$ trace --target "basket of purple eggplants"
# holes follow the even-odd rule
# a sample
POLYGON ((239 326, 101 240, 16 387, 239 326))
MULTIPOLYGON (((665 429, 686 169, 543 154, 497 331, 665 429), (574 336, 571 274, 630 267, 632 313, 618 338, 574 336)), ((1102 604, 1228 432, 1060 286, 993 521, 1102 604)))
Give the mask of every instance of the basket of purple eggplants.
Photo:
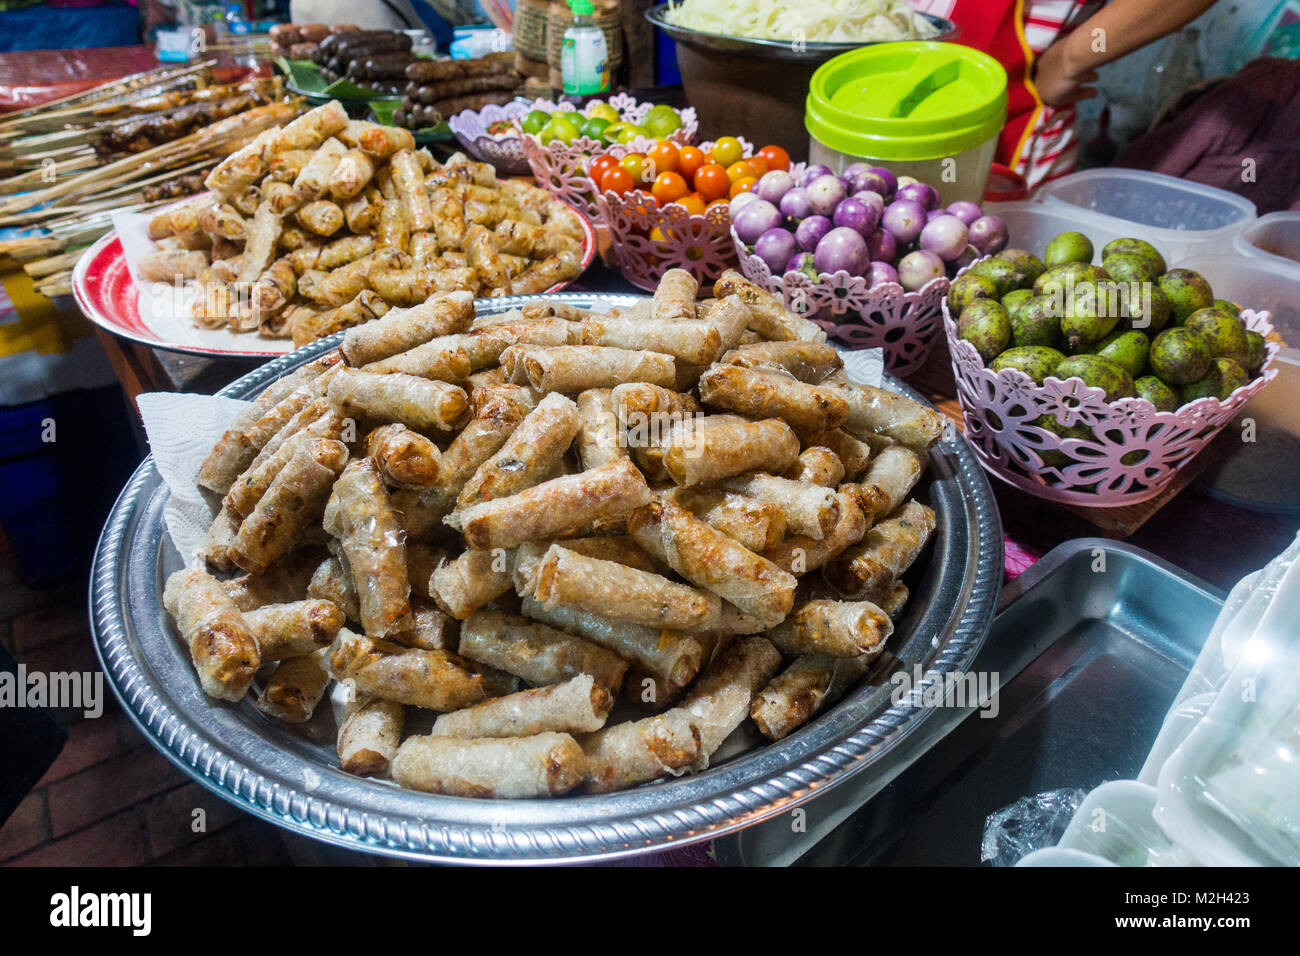
POLYGON ((835 341, 849 348, 882 348, 887 369, 897 375, 916 372, 942 335, 941 306, 952 276, 978 258, 1002 251, 1008 240, 1005 224, 972 202, 958 201, 943 207, 935 187, 866 163, 853 163, 838 174, 819 164, 766 172, 749 191, 731 198, 732 237, 742 270, 749 279, 782 296, 788 308, 810 317, 835 341))
POLYGON ((1279 350, 1268 315, 1216 297, 1207 279, 1192 270, 1168 267, 1162 254, 1146 240, 1122 237, 1106 244, 1097 258, 1088 236, 1073 230, 1054 237, 1039 255, 1011 247, 964 267, 951 283, 943 302, 943 318, 968 440, 987 469, 1010 485, 1054 501, 1098 507, 1132 505, 1160 494, 1180 468, 1204 448, 1278 372, 1271 366, 1279 350))

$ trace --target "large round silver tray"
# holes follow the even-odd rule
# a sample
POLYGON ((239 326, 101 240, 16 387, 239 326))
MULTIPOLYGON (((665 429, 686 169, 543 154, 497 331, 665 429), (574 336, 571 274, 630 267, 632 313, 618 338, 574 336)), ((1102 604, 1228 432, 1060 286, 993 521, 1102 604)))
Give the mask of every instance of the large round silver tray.
MULTIPOLYGON (((663 31, 674 40, 703 50, 745 55, 768 59, 823 62, 836 55, 883 41, 853 42, 805 42, 796 45, 789 40, 781 40, 720 34, 683 27, 670 22, 665 18, 670 4, 662 3, 645 10, 644 15, 649 22, 663 31)), ((932 14, 920 13, 937 31, 924 39, 935 41, 953 41, 961 32, 954 22, 932 14)))
MULTIPOLYGON (((891 685, 861 686, 839 704, 784 740, 772 744, 738 730, 707 772, 613 794, 530 801, 495 801, 428 795, 340 772, 330 726, 296 730, 262 715, 248 702, 219 704, 202 695, 185 651, 161 607, 162 582, 183 563, 164 533, 162 510, 169 495, 150 457, 145 460, 122 491, 102 532, 92 570, 90 602, 94 641, 111 687, 136 725, 163 754, 202 785, 249 812, 299 833, 352 849, 432 861, 481 862, 559 861, 621 856, 711 838, 792 808, 868 767, 927 717, 927 710, 908 703, 890 704, 891 685)), ((997 603, 1004 561, 1000 519, 986 477, 964 440, 954 430, 935 447, 926 483, 919 491, 938 513, 938 532, 929 553, 907 579, 913 595, 889 648, 908 667, 921 663, 927 683, 968 667, 985 637, 997 603)), ((339 335, 281 356, 223 389, 221 395, 247 399, 284 373, 338 345, 339 335)), ((641 296, 566 293, 545 297, 587 307, 627 306, 641 296)), ((533 296, 479 301, 480 313, 518 307, 533 296)), ((888 386, 917 399, 917 394, 891 378, 888 386)))

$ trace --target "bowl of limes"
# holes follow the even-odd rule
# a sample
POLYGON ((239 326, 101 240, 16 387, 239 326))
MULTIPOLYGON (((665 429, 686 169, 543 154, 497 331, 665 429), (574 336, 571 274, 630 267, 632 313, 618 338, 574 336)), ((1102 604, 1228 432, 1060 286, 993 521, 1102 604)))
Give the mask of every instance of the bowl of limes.
POLYGON ((642 103, 622 92, 605 100, 592 101, 579 108, 572 104, 540 100, 530 103, 519 122, 524 155, 539 185, 594 218, 598 215, 592 185, 586 170, 589 158, 615 145, 647 148, 659 140, 669 140, 682 146, 694 141, 698 126, 693 108, 678 109, 665 104, 642 103))

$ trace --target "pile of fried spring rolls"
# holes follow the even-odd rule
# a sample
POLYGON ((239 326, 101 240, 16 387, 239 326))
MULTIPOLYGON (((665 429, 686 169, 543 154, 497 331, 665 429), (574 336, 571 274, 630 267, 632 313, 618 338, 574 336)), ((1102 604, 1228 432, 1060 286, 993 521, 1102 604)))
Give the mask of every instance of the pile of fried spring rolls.
POLYGON ((674 269, 649 300, 604 315, 541 299, 516 311, 477 318, 469 292, 443 293, 346 332, 339 348, 270 385, 235 421, 205 460, 197 480, 222 500, 200 554, 207 568, 177 572, 163 596, 205 691, 219 700, 240 701, 254 686, 255 706, 283 721, 306 722, 335 685, 346 704, 337 740, 341 768, 428 792, 507 799, 611 791, 701 770, 745 720, 774 741, 794 732, 870 673, 908 596, 902 579, 936 529, 933 510, 910 496, 945 425, 938 413, 893 392, 850 382, 821 331, 736 272, 726 272, 703 301, 691 274, 674 269), (429 733, 404 733, 412 709, 436 713, 429 733))

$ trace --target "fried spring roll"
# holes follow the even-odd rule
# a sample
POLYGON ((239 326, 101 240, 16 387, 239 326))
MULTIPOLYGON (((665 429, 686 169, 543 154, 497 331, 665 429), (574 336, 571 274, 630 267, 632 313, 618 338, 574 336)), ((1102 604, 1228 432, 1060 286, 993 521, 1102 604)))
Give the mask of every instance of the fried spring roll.
POLYGON ((308 598, 320 598, 331 602, 341 610, 348 621, 360 623, 360 604, 355 582, 350 572, 339 557, 331 556, 315 567, 306 590, 308 598))
POLYGON ((572 400, 560 394, 549 394, 527 416, 496 454, 482 464, 460 493, 457 508, 464 509, 479 503, 513 495, 537 484, 550 470, 571 444, 581 425, 578 407, 572 400))
POLYGON ((441 609, 456 620, 463 620, 479 608, 508 591, 512 585, 512 554, 500 548, 488 551, 468 550, 459 555, 455 560, 443 563, 434 571, 430 579, 431 596, 441 609))
POLYGON ((664 273, 653 295, 651 309, 651 317, 656 320, 667 322, 695 318, 695 301, 699 287, 698 282, 690 272, 679 268, 673 268, 664 273))
POLYGON ((736 365, 714 365, 700 376, 698 387, 701 400, 707 404, 759 418, 779 417, 795 428, 819 431, 837 427, 845 422, 849 414, 849 403, 832 388, 810 385, 790 377, 784 372, 746 368, 736 365))
POLYGON ((761 732, 770 739, 779 741, 836 701, 869 669, 876 654, 865 654, 855 658, 836 658, 812 655, 800 657, 758 693, 750 707, 750 715, 761 732))
POLYGON ((834 527, 820 538, 803 535, 790 535, 777 545, 763 552, 763 556, 785 571, 800 575, 824 566, 828 562, 862 539, 869 525, 862 509, 853 495, 845 492, 837 492, 838 518, 834 527))
POLYGON ((828 449, 839 458, 844 468, 844 480, 851 481, 857 480, 867 468, 872 457, 871 447, 848 433, 842 428, 816 432, 801 432, 799 438, 804 449, 819 447, 828 449))
POLYGON ((232 485, 223 502, 223 506, 236 516, 246 516, 252 512, 278 474, 305 442, 313 438, 339 439, 342 431, 342 423, 338 416, 320 402, 314 401, 281 430, 285 433, 282 440, 280 434, 265 446, 249 467, 232 485))
POLYGON ((862 476, 861 485, 863 489, 872 488, 876 493, 863 491, 878 503, 870 517, 872 521, 892 513, 898 509, 915 486, 926 466, 926 459, 924 455, 904 445, 893 445, 881 450, 862 476))
POLYGON ((647 436, 663 434, 667 425, 700 413, 700 406, 693 396, 648 383, 628 383, 619 385, 612 390, 612 401, 620 427, 625 430, 641 429, 647 436), (652 421, 657 425, 653 428, 645 427, 652 421))
POLYGON ((746 334, 750 320, 749 310, 737 296, 728 296, 723 298, 710 300, 697 304, 696 315, 719 332, 719 344, 718 355, 723 355, 735 348, 746 334))
POLYGON ((379 158, 389 157, 402 150, 415 150, 414 138, 410 131, 402 128, 365 123, 359 131, 356 138, 357 146, 369 155, 379 158))
POLYGON ((585 470, 594 468, 628 456, 618 421, 613 408, 612 389, 591 389, 580 393, 577 398, 577 408, 581 425, 578 434, 577 446, 580 459, 585 470))
POLYGON ((195 550, 195 554, 204 561, 207 566, 218 571, 234 571, 235 567, 229 556, 229 549, 233 544, 239 528, 241 518, 223 501, 221 508, 213 520, 207 532, 195 550))
POLYGON ((339 729, 336 747, 342 771, 360 776, 381 776, 386 775, 398 751, 404 724, 405 714, 402 704, 379 698, 368 698, 353 705, 339 729))
POLYGON ((522 604, 523 613, 527 617, 585 638, 617 654, 651 676, 678 686, 684 686, 692 680, 704 663, 705 642, 695 637, 654 627, 613 620, 601 614, 588 612, 571 606, 547 606, 532 597, 525 597, 522 604))
POLYGON ((296 195, 303 203, 309 203, 320 199, 328 193, 332 176, 348 151, 344 145, 336 139, 331 138, 325 141, 315 152, 310 160, 300 171, 293 183, 293 188, 296 195))
POLYGON ((210 696, 221 700, 238 701, 245 696, 260 663, 256 641, 249 632, 241 614, 219 581, 200 569, 174 572, 167 580, 163 597, 164 606, 175 621, 181 640, 188 648, 203 691, 210 696))
POLYGON ((330 194, 337 200, 347 200, 359 195, 375 174, 376 164, 373 158, 359 149, 350 149, 340 158, 329 176, 328 187, 330 194))
POLYGON ((826 342, 826 333, 815 323, 789 312, 778 298, 749 280, 736 270, 729 269, 714 283, 714 294, 719 298, 735 294, 749 307, 751 319, 749 327, 770 341, 801 341, 826 342))
POLYGON ((315 150, 330 137, 343 130, 348 122, 346 111, 337 100, 332 100, 305 113, 274 132, 269 144, 269 152, 273 155, 292 150, 315 150))
POLYGON ((293 548, 302 532, 313 523, 322 511, 331 486, 344 467, 348 454, 345 444, 331 439, 312 439, 304 443, 280 471, 242 524, 230 551, 231 561, 249 573, 260 573, 293 548))
POLYGON ((430 229, 434 222, 433 208, 425 188, 424 175, 413 149, 401 149, 391 155, 389 164, 397 194, 405 209, 407 222, 412 231, 422 231, 430 229))
POLYGON ((269 605, 245 612, 244 618, 246 626, 257 642, 260 660, 266 662, 310 654, 331 642, 345 623, 344 613, 329 600, 307 599, 290 603, 269 605))
POLYGON ((675 359, 661 353, 596 346, 555 346, 551 347, 527 347, 522 358, 524 371, 533 386, 548 392, 576 393, 592 388, 612 388, 626 382, 647 382, 670 388, 676 383, 675 359))
POLYGON ((392 641, 403 646, 425 650, 454 651, 458 643, 457 629, 452 619, 434 606, 413 598, 412 603, 412 626, 391 635, 392 641))
POLYGON ((536 686, 558 683, 581 674, 589 674, 599 684, 614 693, 620 687, 628 664, 617 655, 601 646, 528 619, 498 612, 480 610, 471 615, 461 624, 459 654, 465 658, 515 675, 536 686))
POLYGON ((778 474, 789 468, 799 456, 799 442, 790 426, 779 419, 766 419, 758 422, 729 423, 703 428, 693 422, 673 436, 663 451, 663 465, 671 479, 679 486, 688 486, 729 477, 751 471, 765 471, 778 474))
POLYGON ((551 546, 538 568, 534 597, 546 606, 562 605, 632 623, 674 629, 686 629, 706 626, 721 616, 721 601, 716 595, 673 582, 660 575, 570 551, 557 544, 551 546))
POLYGON ((936 526, 935 514, 931 509, 914 501, 909 501, 890 518, 873 526, 860 542, 827 565, 824 574, 827 582, 844 596, 853 599, 882 594, 914 562, 926 545, 936 526))
POLYGON ((783 369, 801 381, 813 384, 823 381, 827 376, 843 367, 843 361, 834 348, 823 342, 801 341, 778 341, 757 343, 738 347, 723 355, 721 361, 728 364, 749 368, 775 367, 783 369))
POLYGON ((436 482, 441 454, 435 444, 424 436, 400 424, 389 424, 373 430, 366 438, 367 453, 374 461, 387 484, 398 488, 421 489, 430 487, 436 482))
POLYGON ((473 317, 473 295, 467 292, 439 293, 423 304, 407 309, 394 309, 378 320, 349 331, 344 338, 342 352, 349 366, 359 368, 398 355, 441 336, 465 331, 473 317))
POLYGON ((791 656, 810 654, 847 658, 878 652, 892 633, 893 625, 888 615, 878 606, 868 601, 850 602, 826 600, 812 600, 797 606, 786 620, 768 632, 767 636, 778 649, 791 656))
POLYGON ((670 500, 692 513, 754 553, 759 554, 777 545, 785 536, 787 524, 784 511, 776 504, 751 499, 722 489, 688 488, 673 490, 670 500))
POLYGON ((328 200, 315 200, 304 204, 295 212, 295 217, 299 224, 311 232, 324 237, 331 236, 345 225, 345 216, 340 206, 328 200))
POLYGON ((787 471, 783 477, 799 482, 804 482, 832 489, 836 488, 842 483, 845 473, 845 467, 836 454, 828 448, 817 446, 804 449, 795 463, 787 471))
POLYGON ((644 320, 609 316, 591 315, 583 322, 581 344, 593 346, 607 346, 628 349, 641 349, 671 355, 679 361, 691 364, 708 364, 714 361, 720 353, 721 339, 717 328, 707 321, 685 318, 675 321, 644 320))
POLYGON ((250 284, 256 281, 269 266, 275 256, 276 244, 282 225, 281 217, 268 202, 263 202, 257 208, 247 229, 247 236, 237 281, 250 284))
POLYGON ((586 756, 585 790, 596 793, 608 793, 667 776, 679 776, 700 764, 703 755, 700 724, 696 717, 679 707, 662 714, 633 722, 620 723, 583 737, 581 743, 586 756))
POLYGON ((332 646, 329 659, 331 673, 339 680, 352 680, 359 694, 438 711, 452 711, 481 702, 487 697, 483 675, 477 672, 462 658, 445 651, 432 651, 406 647, 387 641, 377 641, 343 629, 332 646))
POLYGON ((468 397, 462 388, 405 374, 378 374, 341 368, 330 383, 328 394, 331 402, 345 415, 364 416, 390 422, 399 422, 417 430, 434 429, 446 431, 455 428, 465 417, 469 406, 468 397))
POLYGON ((352 461, 334 484, 333 498, 337 501, 342 533, 342 550, 358 590, 361 623, 368 636, 382 637, 401 629, 403 620, 409 613, 409 585, 402 528, 392 507, 376 466, 366 458, 352 461))
POLYGON ((440 336, 406 351, 364 366, 363 371, 374 373, 400 373, 439 382, 454 383, 468 381, 474 366, 464 344, 467 336, 459 335, 440 336))
POLYGON ((137 266, 137 273, 140 279, 147 282, 173 282, 179 280, 196 278, 208 264, 208 256, 200 251, 172 250, 151 253, 141 258, 137 266))
POLYGON ((513 799, 561 795, 581 783, 585 767, 585 758, 581 747, 568 734, 545 732, 533 736, 488 738, 471 740, 453 737, 413 736, 402 742, 392 766, 393 778, 403 786, 427 792, 466 797, 491 797, 513 799))
POLYGON ((748 715, 754 695, 767 683, 780 667, 781 655, 766 637, 756 636, 740 639, 719 657, 692 688, 680 706, 697 719, 700 727, 702 765, 713 754, 748 715))
POLYGON ((437 717, 430 735, 470 738, 524 737, 546 732, 587 733, 599 730, 604 724, 612 705, 612 697, 607 689, 597 684, 590 675, 582 674, 561 683, 523 691, 437 717))
POLYGON ((316 652, 287 659, 278 665, 254 705, 269 716, 291 723, 303 723, 309 720, 323 697, 331 679, 325 666, 326 648, 319 648, 316 652))
POLYGON ((831 380, 825 383, 826 387, 835 389, 848 401, 849 415, 844 424, 846 430, 857 436, 882 435, 908 446, 922 450, 930 447, 942 438, 948 420, 942 414, 905 396, 873 386, 831 380))
POLYGON ((744 613, 772 626, 784 619, 793 606, 796 581, 793 576, 766 559, 750 551, 671 501, 660 500, 638 509, 629 520, 628 533, 648 552, 666 563, 687 580, 722 597, 744 613))
POLYGON ((726 479, 722 484, 725 489, 778 506, 785 513, 787 530, 791 534, 810 537, 819 540, 834 527, 838 520, 839 503, 835 492, 829 488, 762 473, 750 473, 726 479))
POLYGON ((298 600, 306 596, 309 583, 320 559, 315 549, 302 549, 294 551, 263 573, 255 575, 244 574, 222 581, 223 586, 239 610, 248 611, 270 604, 281 604, 298 600))
POLYGON ((481 549, 514 547, 526 541, 558 536, 579 531, 597 522, 625 515, 649 501, 650 491, 640 471, 626 458, 575 475, 564 475, 507 497, 482 502, 460 510, 447 521, 460 529, 470 547, 481 549))

